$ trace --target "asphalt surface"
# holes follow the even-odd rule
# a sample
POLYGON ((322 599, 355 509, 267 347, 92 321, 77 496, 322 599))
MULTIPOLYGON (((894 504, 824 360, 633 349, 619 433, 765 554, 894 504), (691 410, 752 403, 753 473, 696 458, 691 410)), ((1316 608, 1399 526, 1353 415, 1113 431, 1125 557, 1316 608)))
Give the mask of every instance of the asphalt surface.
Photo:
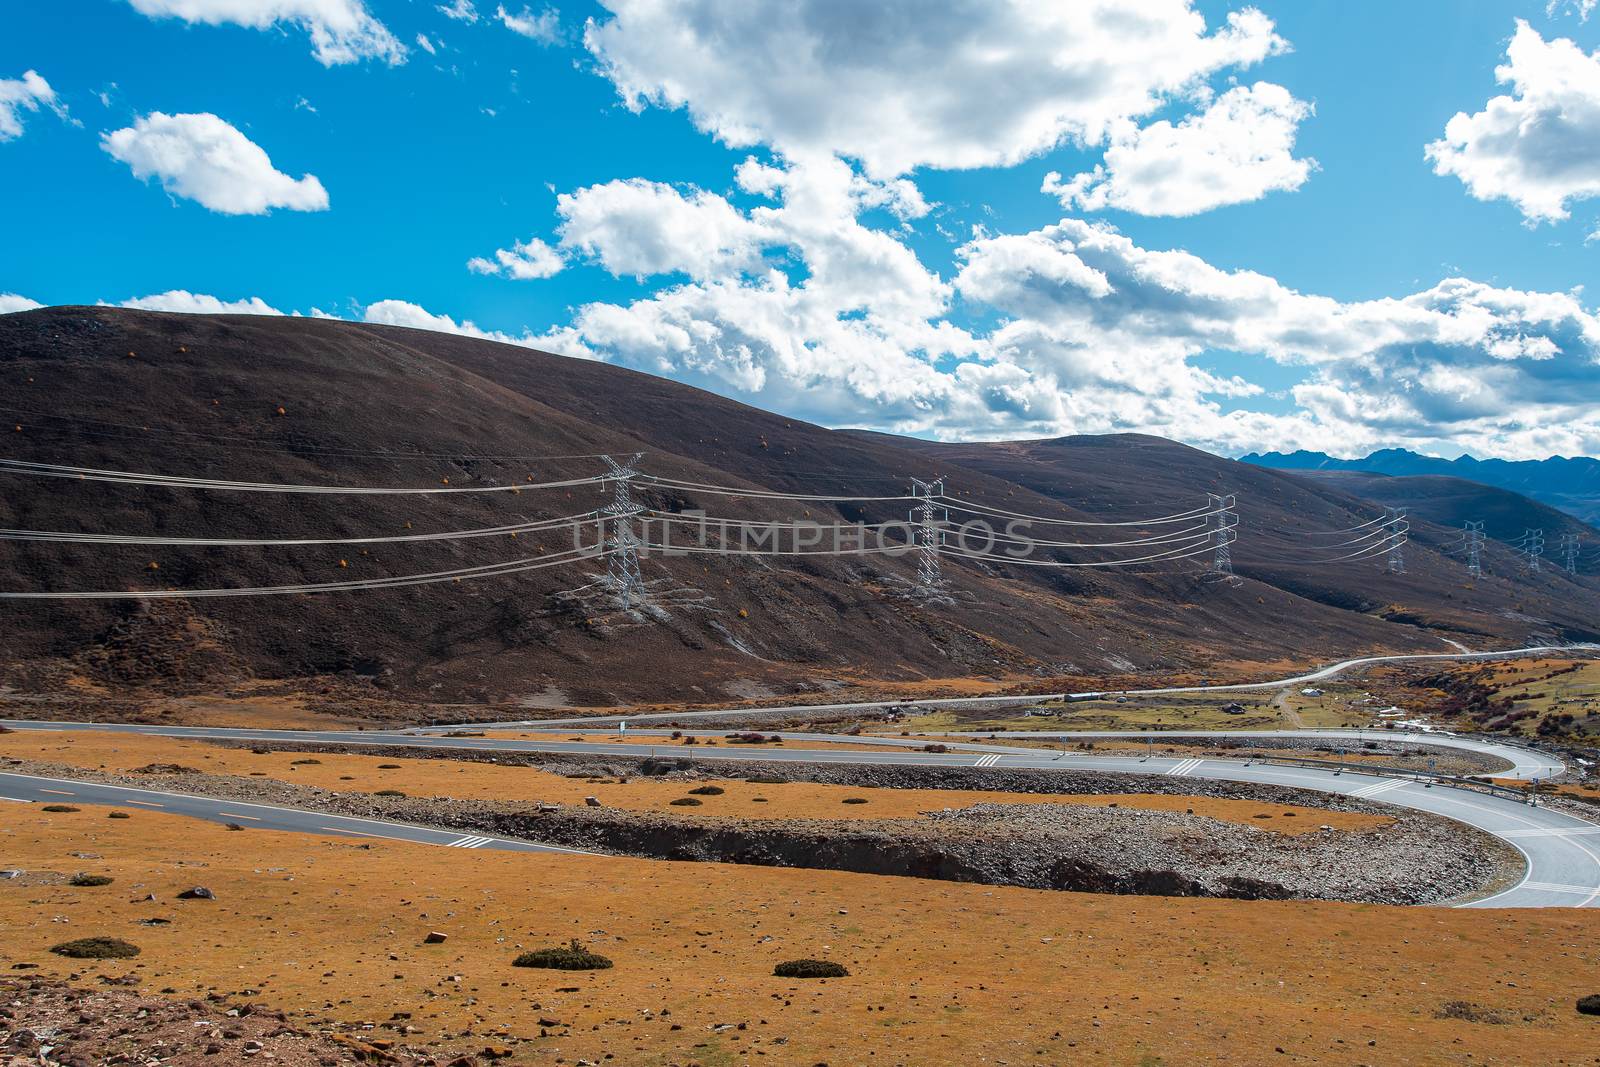
MULTIPOLYGON (((1082 752, 1017 749, 926 753, 895 744, 861 750, 776 748, 768 746, 698 745, 692 753, 679 746, 656 746, 595 741, 544 741, 485 737, 448 738, 389 731, 302 731, 231 728, 11 721, 4 724, 16 729, 74 732, 123 732, 182 738, 269 742, 305 742, 328 745, 381 745, 507 752, 547 752, 637 758, 656 752, 675 757, 689 756, 702 765, 750 761, 1073 770, 1184 777, 1274 785, 1362 797, 1454 819, 1503 839, 1523 854, 1528 867, 1520 884, 1466 907, 1595 907, 1600 899, 1600 825, 1516 799, 1450 786, 1345 770, 1205 758, 1113 756, 1082 752)), ((13 799, 125 804, 137 799, 170 806, 161 809, 226 822, 242 807, 266 828, 365 835, 449 845, 459 834, 376 820, 344 819, 317 813, 77 782, 63 782, 0 774, 0 796, 13 799)), ((492 841, 481 847, 507 847, 525 851, 560 851, 526 843, 492 841)))
POLYGON ((73 805, 106 805, 134 811, 156 811, 242 827, 341 836, 355 839, 376 838, 462 848, 487 848, 524 852, 584 854, 577 850, 510 839, 482 836, 384 820, 342 816, 273 805, 193 796, 187 794, 0 772, 0 800, 73 805))

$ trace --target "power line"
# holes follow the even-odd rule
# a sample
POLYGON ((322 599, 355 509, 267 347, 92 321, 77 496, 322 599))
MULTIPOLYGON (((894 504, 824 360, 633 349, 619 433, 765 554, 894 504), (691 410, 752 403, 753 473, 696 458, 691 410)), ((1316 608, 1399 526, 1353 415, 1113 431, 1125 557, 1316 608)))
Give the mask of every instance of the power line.
POLYGON ((112 483, 187 489, 330 495, 442 495, 467 493, 512 492, 602 484, 611 478, 607 475, 540 483, 518 483, 488 486, 386 487, 356 486, 328 486, 249 482, 147 474, 103 469, 71 467, 0 458, 0 473, 8 473, 112 483))
POLYGON ((58 543, 128 545, 217 547, 298 546, 372 544, 448 541, 515 535, 556 528, 570 524, 576 529, 602 521, 594 510, 581 514, 552 519, 490 527, 419 534, 333 538, 196 538, 0 529, 0 540, 58 543))

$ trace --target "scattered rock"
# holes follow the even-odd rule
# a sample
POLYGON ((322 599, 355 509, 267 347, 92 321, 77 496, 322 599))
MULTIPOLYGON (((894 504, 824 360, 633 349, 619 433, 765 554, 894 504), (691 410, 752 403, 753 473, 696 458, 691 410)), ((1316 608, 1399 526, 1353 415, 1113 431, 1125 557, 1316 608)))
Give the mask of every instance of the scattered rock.
POLYGON ((211 900, 215 899, 215 894, 209 888, 202 886, 195 886, 181 892, 177 895, 178 899, 189 900, 211 900))

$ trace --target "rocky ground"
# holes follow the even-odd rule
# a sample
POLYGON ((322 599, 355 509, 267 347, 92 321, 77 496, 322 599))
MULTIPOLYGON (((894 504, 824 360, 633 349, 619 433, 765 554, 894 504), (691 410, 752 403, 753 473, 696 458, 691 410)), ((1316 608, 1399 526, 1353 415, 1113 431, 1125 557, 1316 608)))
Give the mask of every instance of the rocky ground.
MULTIPOLYGON (((261 1062, 296 1067, 333 1067, 345 1064, 433 1065, 435 1058, 409 1052, 387 1037, 353 1035, 334 1025, 311 1028, 276 1011, 245 1002, 231 1003, 219 996, 187 1000, 145 995, 137 990, 138 981, 132 974, 121 977, 96 975, 99 985, 66 982, 52 977, 20 975, 0 977, 0 1062, 8 1065, 49 1064, 71 1067, 160 1064, 175 1067, 261 1062)), ((462 1056, 449 1061, 456 1067, 471 1067, 480 1061, 474 1056, 462 1056)))
MULTIPOLYGON (((25 760, 6 762, 20 772, 80 778, 377 817, 645 857, 823 869, 1093 892, 1287 899, 1294 898, 1409 904, 1444 902, 1485 890, 1521 868, 1513 854, 1491 838, 1458 824, 1376 803, 1275 787, 1149 776, 1137 788, 1157 793, 1223 797, 1381 814, 1392 821, 1370 829, 1286 835, 1187 813, 1060 806, 1038 813, 1029 805, 980 805, 918 819, 737 819, 483 800, 391 796, 320 789, 261 778, 147 770, 152 773, 122 775, 25 760)), ((811 780, 864 788, 980 789, 1042 794, 1101 795, 1125 792, 1131 784, 1125 774, 833 765, 753 764, 743 767, 747 780, 811 780)), ((705 777, 689 760, 599 760, 533 756, 543 769, 611 776, 640 772, 676 776, 691 784, 705 777)))

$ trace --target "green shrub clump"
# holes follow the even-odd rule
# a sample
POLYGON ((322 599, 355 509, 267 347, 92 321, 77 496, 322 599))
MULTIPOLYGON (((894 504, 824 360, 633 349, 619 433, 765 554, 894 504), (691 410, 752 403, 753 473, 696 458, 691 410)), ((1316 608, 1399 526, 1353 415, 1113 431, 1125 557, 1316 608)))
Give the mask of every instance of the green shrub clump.
POLYGON ((703 802, 693 797, 684 797, 675 799, 669 802, 671 806, 701 806, 703 802))
POLYGON ((711 796, 722 795, 725 793, 725 788, 714 785, 703 785, 690 790, 690 795, 707 795, 711 796))
POLYGON ((827 978, 848 977, 850 972, 842 965, 831 961, 812 959, 799 959, 779 963, 774 969, 774 976, 788 978, 827 978))
POLYGON ((402 791, 393 789, 384 789, 376 792, 374 796, 391 797, 398 797, 402 798, 407 795, 402 791))
POLYGON ((101 937, 92 937, 73 940, 53 946, 50 951, 58 955, 76 959, 114 959, 131 958, 140 954, 140 950, 137 946, 117 938, 101 937))
POLYGON ((857 797, 850 797, 843 799, 842 803, 847 804, 864 804, 868 803, 867 798, 857 797))
POLYGON ((567 946, 541 949, 522 953, 513 960, 513 966, 522 967, 567 970, 599 970, 613 968, 613 961, 587 949, 576 939, 572 939, 567 946))
POLYGON ((77 807, 64 804, 48 804, 41 807, 41 811, 53 813, 74 813, 82 810, 77 807))
POLYGON ((69 885, 76 887, 97 887, 111 884, 115 880, 109 876, 80 873, 74 875, 69 881, 69 885))

